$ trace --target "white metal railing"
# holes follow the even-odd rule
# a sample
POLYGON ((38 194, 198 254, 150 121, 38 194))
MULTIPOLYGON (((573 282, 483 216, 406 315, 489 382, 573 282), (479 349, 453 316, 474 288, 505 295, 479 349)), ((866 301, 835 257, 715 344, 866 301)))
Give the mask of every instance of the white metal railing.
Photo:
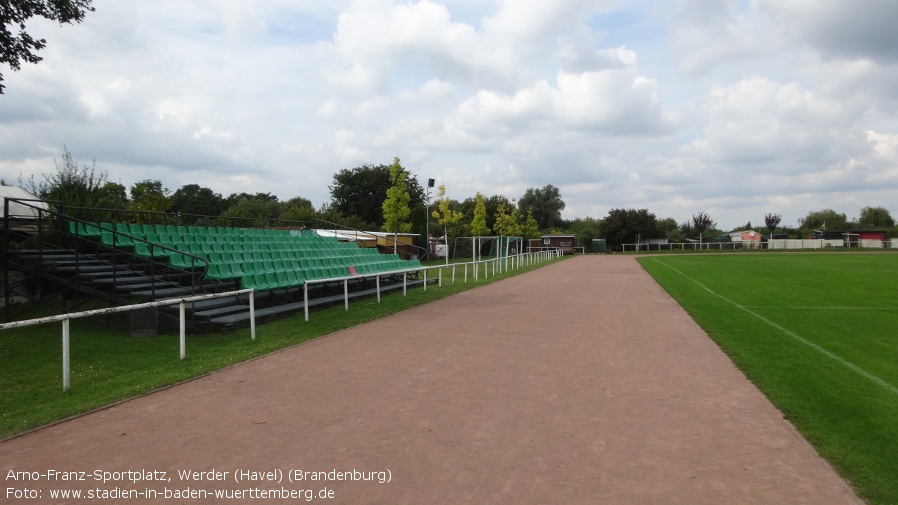
POLYGON ((465 284, 468 278, 468 266, 472 268, 475 281, 479 279, 481 268, 485 279, 489 277, 491 266, 493 276, 505 271, 531 265, 537 262, 547 261, 560 255, 557 250, 551 250, 532 253, 525 253, 462 263, 457 263, 426 266, 416 268, 390 271, 373 274, 363 274, 323 279, 306 280, 303 286, 303 296, 305 321, 309 321, 309 304, 308 289, 311 284, 343 282, 344 310, 349 311, 349 279, 375 278, 375 287, 377 302, 381 302, 381 295, 380 280, 383 275, 403 274, 403 296, 407 296, 407 274, 415 272, 422 272, 423 278, 423 288, 426 292, 428 271, 438 270, 437 277, 438 286, 442 286, 442 277, 443 269, 451 269, 451 281, 455 281, 457 267, 463 267, 465 284))
POLYGON ((0 324, 0 330, 29 326, 53 322, 62 321, 62 356, 63 378, 63 390, 68 390, 70 386, 70 319, 110 314, 145 308, 179 305, 180 329, 180 359, 185 359, 186 353, 186 304, 197 301, 238 295, 249 293, 251 339, 255 340, 255 317, 253 288, 233 291, 195 296, 177 299, 169 299, 145 303, 91 310, 12 322, 0 324))

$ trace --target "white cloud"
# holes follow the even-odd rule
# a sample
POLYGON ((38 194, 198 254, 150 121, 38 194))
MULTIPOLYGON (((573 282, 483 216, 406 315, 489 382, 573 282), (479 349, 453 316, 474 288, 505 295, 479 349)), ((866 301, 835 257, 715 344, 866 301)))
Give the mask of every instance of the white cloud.
POLYGON ((48 39, 43 62, 6 75, 7 94, 0 97, 0 176, 7 180, 52 169, 65 144, 82 162, 97 157, 97 166, 127 185, 151 176, 173 189, 192 182, 207 185, 219 193, 269 191, 284 199, 302 195, 318 205, 329 199, 328 186, 335 171, 368 163, 388 163, 396 155, 421 178, 436 177, 454 198, 462 200, 477 191, 517 198, 529 187, 558 186, 567 204, 565 217, 602 216, 613 207, 647 207, 657 215, 682 221, 704 209, 722 226, 736 226, 775 210, 791 222, 817 207, 860 207, 898 191, 896 34, 887 23, 898 15, 894 1, 872 0, 863 7, 838 1, 694 0, 632 2, 577 0, 559 3, 513 0, 420 0, 259 1, 139 2, 132 0, 94 0, 97 11, 75 26, 35 21, 35 34, 48 39), (645 26, 658 31, 646 42, 645 26))

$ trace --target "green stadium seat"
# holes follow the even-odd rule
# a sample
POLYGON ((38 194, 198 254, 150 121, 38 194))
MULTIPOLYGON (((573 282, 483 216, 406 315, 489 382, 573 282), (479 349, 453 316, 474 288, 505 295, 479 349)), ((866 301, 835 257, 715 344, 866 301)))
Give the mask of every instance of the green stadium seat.
MULTIPOLYGON (((263 291, 269 289, 262 284, 258 284, 255 275, 246 275, 241 278, 241 289, 253 289, 256 291, 263 291)), ((264 282, 264 279, 261 280, 264 282)))
POLYGON ((142 241, 133 242, 134 251, 136 255, 146 258, 167 258, 172 253, 160 247, 156 247, 152 244, 148 244, 142 241))
POLYGON ((276 289, 281 287, 275 273, 273 272, 267 272, 264 274, 264 282, 268 285, 270 289, 276 289))
POLYGON ((242 268, 242 263, 230 263, 230 270, 234 277, 237 278, 241 277, 247 274, 242 268))
POLYGON ((101 242, 105 245, 112 247, 129 248, 134 248, 134 243, 132 239, 126 236, 104 231, 101 236, 101 242))
POLYGON ((296 285, 288 279, 286 271, 279 271, 274 274, 279 287, 292 287, 296 285))

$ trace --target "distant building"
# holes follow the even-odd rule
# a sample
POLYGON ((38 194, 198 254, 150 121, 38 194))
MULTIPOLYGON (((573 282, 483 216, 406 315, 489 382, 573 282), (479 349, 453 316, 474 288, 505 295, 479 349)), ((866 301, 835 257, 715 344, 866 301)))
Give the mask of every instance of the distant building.
POLYGON ((880 230, 815 230, 813 234, 813 239, 834 240, 841 240, 847 245, 853 245, 859 243, 863 243, 868 247, 871 242, 883 242, 887 240, 887 232, 880 230))
POLYGON ((557 235, 542 235, 540 239, 529 239, 527 252, 534 252, 543 250, 557 250, 562 254, 570 254, 574 253, 574 246, 576 239, 576 235, 570 234, 561 234, 557 235))

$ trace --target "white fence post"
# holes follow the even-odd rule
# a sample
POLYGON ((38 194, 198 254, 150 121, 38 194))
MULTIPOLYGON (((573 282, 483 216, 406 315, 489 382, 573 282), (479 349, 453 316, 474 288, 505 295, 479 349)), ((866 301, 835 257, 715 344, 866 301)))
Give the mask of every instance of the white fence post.
POLYGON ((180 346, 180 358, 181 360, 185 359, 186 353, 186 315, 185 302, 182 300, 179 304, 179 324, 180 330, 179 334, 180 346))
POLYGON ((250 291, 249 296, 250 323, 251 338, 254 342, 256 335, 256 323, 255 318, 254 295, 254 289, 250 291))
POLYGON ((0 330, 8 329, 60 321, 62 325, 62 346, 63 390, 69 390, 71 381, 70 330, 70 319, 100 315, 105 315, 138 309, 165 306, 167 307, 179 305, 180 325, 180 358, 184 359, 186 352, 186 327, 185 302, 218 298, 245 293, 250 293, 250 303, 251 332, 255 340, 255 316, 252 304, 252 288, 221 293, 200 295, 179 299, 170 299, 101 309, 97 309, 33 319, 4 323, 0 323, 0 330))
POLYGON ((70 321, 69 317, 62 320, 62 362, 63 376, 63 391, 67 391, 70 387, 70 321))
POLYGON ((309 320, 309 316, 308 293, 308 282, 303 282, 304 300, 304 313, 305 321, 308 322, 309 320))

